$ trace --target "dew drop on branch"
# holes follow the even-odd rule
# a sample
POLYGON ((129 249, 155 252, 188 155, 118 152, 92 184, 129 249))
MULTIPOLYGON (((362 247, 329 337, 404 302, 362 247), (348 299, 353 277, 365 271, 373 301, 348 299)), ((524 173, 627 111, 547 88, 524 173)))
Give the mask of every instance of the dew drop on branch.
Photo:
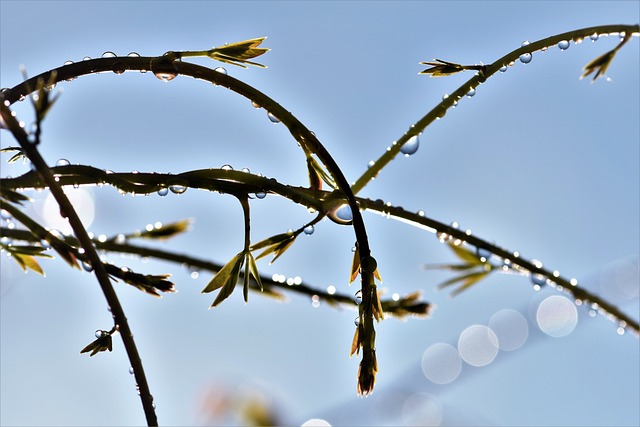
POLYGON ((158 195, 163 197, 167 195, 169 191, 169 189, 165 187, 160 189, 157 192, 158 195))
POLYGON ((563 40, 558 43, 558 48, 563 51, 568 49, 570 46, 570 45, 569 41, 565 40, 563 40))
POLYGON ((314 232, 314 226, 312 225, 308 225, 308 226, 303 229, 305 230, 303 230, 306 235, 312 235, 314 232))
POLYGON ((187 188, 186 186, 178 184, 174 184, 169 187, 170 191, 175 194, 183 194, 185 191, 186 193, 187 188))
POLYGON ((519 59, 521 63, 527 64, 531 62, 532 58, 532 54, 528 53, 526 53, 521 55, 520 55, 519 59))
POLYGON ((355 297, 354 300, 356 305, 360 305, 362 302, 362 294, 361 290, 359 290, 355 293, 355 297))
POLYGON ((593 42, 597 41, 599 39, 599 35, 596 33, 595 33, 590 36, 590 40, 593 42))
POLYGON ((103 58, 112 58, 118 56, 113 52, 109 51, 105 51, 101 56, 103 58))
POLYGON ((56 166, 66 166, 70 165, 70 164, 69 160, 65 159, 66 158, 61 158, 56 162, 56 166))
POLYGON ((280 120, 274 115, 270 112, 267 113, 268 118, 271 122, 275 124, 280 123, 280 120))
POLYGON ((223 67, 217 67, 213 70, 215 71, 222 74, 226 75, 228 74, 226 69, 223 67))
POLYGON ((420 143, 418 135, 414 135, 404 144, 400 147, 400 152, 404 154, 407 157, 417 152, 420 143))

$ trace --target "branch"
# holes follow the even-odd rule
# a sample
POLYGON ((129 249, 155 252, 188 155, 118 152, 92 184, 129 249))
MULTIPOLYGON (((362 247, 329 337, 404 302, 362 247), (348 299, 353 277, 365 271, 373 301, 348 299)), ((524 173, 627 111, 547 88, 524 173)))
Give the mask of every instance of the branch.
POLYGON ((0 115, 4 124, 12 133, 50 190, 60 207, 61 214, 68 219, 71 226, 87 256, 94 270, 96 276, 114 317, 114 322, 120 331, 131 365, 134 369, 142 403, 148 425, 158 425, 152 398, 144 372, 141 360, 125 315, 110 281, 109 277, 77 213, 63 191, 61 187, 56 181, 51 171, 37 149, 38 140, 30 141, 25 131, 20 125, 4 101, 0 105, 0 115))
MULTIPOLYGON (((630 34, 636 35, 640 30, 640 25, 606 25, 585 28, 555 35, 523 46, 503 56, 491 64, 484 66, 472 77, 451 94, 446 97, 424 116, 410 127, 401 137, 385 150, 383 154, 360 176, 352 187, 354 194, 359 193, 372 179, 377 177, 380 171, 392 160, 397 156, 403 146, 414 137, 418 137, 423 131, 427 127, 436 120, 444 117, 448 109, 456 105, 459 100, 504 67, 511 65, 523 55, 531 54, 537 51, 553 46, 562 41, 571 40, 581 40, 595 34, 603 35, 613 33, 625 33, 624 44, 630 34)), ((465 66, 460 66, 459 72, 465 66)))

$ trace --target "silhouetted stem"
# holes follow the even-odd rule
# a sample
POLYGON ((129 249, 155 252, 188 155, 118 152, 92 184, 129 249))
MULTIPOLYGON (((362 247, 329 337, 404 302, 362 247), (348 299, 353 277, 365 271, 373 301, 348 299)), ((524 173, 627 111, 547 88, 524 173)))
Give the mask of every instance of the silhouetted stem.
MULTIPOLYGON (((174 180, 178 178, 190 187, 231 193, 261 191, 266 191, 278 194, 304 206, 321 211, 327 202, 330 193, 301 187, 292 187, 281 184, 272 179, 237 171, 211 170, 192 171, 174 175, 170 174, 130 173, 107 173, 100 169, 80 165, 51 167, 61 185, 84 184, 109 184, 126 191, 134 191, 138 194, 147 194, 161 188, 165 188, 174 180)), ((357 198, 360 209, 377 213, 433 233, 444 233, 456 239, 487 251, 509 262, 513 268, 520 268, 531 274, 540 274, 561 286, 577 299, 597 304, 601 309, 620 322, 626 322, 628 328, 638 333, 640 329, 637 320, 632 319, 604 299, 585 290, 579 286, 572 285, 571 281, 561 276, 554 276, 553 272, 541 267, 494 244, 434 219, 407 211, 399 207, 390 206, 381 201, 373 201, 369 199, 357 198)), ((42 187, 44 184, 36 173, 29 172, 19 177, 2 179, 2 186, 10 189, 42 187)), ((153 256, 177 262, 191 263, 186 256, 168 259, 166 254, 143 254, 132 248, 132 252, 145 256, 153 256)), ((127 245, 116 245, 111 242, 97 243, 100 249, 126 252, 127 245)), ((209 268, 202 267, 216 272, 219 267, 209 268)), ((312 223, 318 222, 321 217, 317 217, 312 223)))
POLYGON ((26 133, 20 126, 18 122, 12 115, 8 106, 3 103, 0 106, 0 114, 5 125, 12 133, 48 187, 59 205, 61 213, 66 217, 88 258, 111 310, 116 325, 120 333, 138 384, 141 399, 148 426, 158 426, 157 419, 153 405, 153 398, 149 389, 141 360, 139 355, 123 309, 112 286, 108 275, 79 217, 61 187, 56 181, 48 166, 36 148, 39 141, 30 142, 26 133))

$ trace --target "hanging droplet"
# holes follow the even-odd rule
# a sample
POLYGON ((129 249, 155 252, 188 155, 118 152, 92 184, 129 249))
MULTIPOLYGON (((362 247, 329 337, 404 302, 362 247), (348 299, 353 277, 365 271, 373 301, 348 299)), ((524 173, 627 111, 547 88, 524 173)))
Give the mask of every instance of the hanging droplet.
POLYGON ((269 112, 267 114, 270 121, 275 124, 276 123, 280 123, 280 121, 276 116, 269 112))
POLYGON ((358 327, 360 323, 360 319, 359 316, 355 318, 354 321, 355 326, 358 327))
POLYGON ((531 277, 531 281, 533 284, 535 290, 537 291, 539 290, 546 284, 547 280, 545 276, 541 274, 532 274, 531 277))
POLYGON ((467 92, 466 96, 470 98, 474 96, 476 94, 476 90, 473 88, 472 88, 468 91, 470 92, 467 92))
POLYGON ((303 229, 305 230, 303 230, 306 235, 312 235, 314 232, 314 226, 312 225, 308 225, 308 226, 303 229))
POLYGON ((96 338, 100 338, 107 334, 107 332, 103 330, 96 330, 95 332, 95 336, 96 338))
POLYGON ((264 199, 266 197, 266 193, 264 192, 258 192, 254 194, 257 199, 264 199))
POLYGON ((69 160, 65 159, 66 158, 61 158, 56 162, 56 166, 66 166, 70 165, 70 164, 69 160))
POLYGON ((106 51, 100 56, 103 58, 112 58, 117 56, 116 54, 110 51, 106 51))
POLYGON ((126 68, 123 62, 117 61, 113 64, 112 69, 112 70, 114 73, 119 75, 124 73, 126 70, 126 68))
POLYGON ((258 109, 262 107, 256 102, 254 101, 251 101, 251 105, 255 108, 258 109))
POLYGON ((507 71, 508 68, 507 65, 504 65, 498 70, 503 73, 507 71))
POLYGON ((333 221, 338 224, 342 225, 346 225, 351 224, 353 218, 351 209, 349 205, 342 205, 338 207, 327 213, 327 216, 333 221))
POLYGON ((476 256, 481 259, 488 260, 491 256, 492 254, 493 253, 488 250, 478 247, 476 249, 476 256))
POLYGON ((599 35, 596 33, 595 33, 590 36, 590 40, 593 42, 597 41, 599 39, 599 35))
POLYGON ((134 375, 134 371, 133 367, 129 367, 129 370, 128 371, 130 375, 134 375))
POLYGON ((558 43, 558 48, 563 51, 568 49, 570 46, 570 45, 569 41, 565 40, 563 40, 558 43))
POLYGON ((221 169, 225 171, 230 171, 234 170, 232 166, 228 164, 224 164, 226 165, 221 166, 221 169))
POLYGON ((158 195, 163 197, 167 195, 169 191, 169 189, 165 187, 162 188, 157 191, 157 193, 158 195))
POLYGON ((400 147, 400 152, 404 154, 407 157, 417 152, 420 143, 418 135, 414 135, 404 144, 400 147))
POLYGON ((82 264, 83 269, 87 272, 91 272, 93 271, 93 267, 92 266, 89 262, 85 261, 83 261, 82 264))
POLYGON ((520 55, 519 59, 521 63, 527 64, 531 62, 532 58, 532 54, 528 53, 526 53, 521 55, 520 55))
POLYGON ((362 294, 361 290, 359 290, 355 293, 355 297, 354 300, 356 305, 360 305, 362 302, 362 294))
POLYGON ((226 69, 223 67, 217 67, 213 70, 219 73, 227 75, 228 74, 226 69))
POLYGON ((182 194, 187 191, 187 186, 182 185, 178 184, 174 184, 169 187, 169 189, 172 193, 177 194, 182 194))
MULTIPOLYGON (((151 60, 151 70, 157 78, 163 81, 167 82, 173 80, 177 75, 177 69, 174 63, 168 59, 164 57, 159 57, 151 60)), ((131 54, 127 55, 131 57, 131 54)))

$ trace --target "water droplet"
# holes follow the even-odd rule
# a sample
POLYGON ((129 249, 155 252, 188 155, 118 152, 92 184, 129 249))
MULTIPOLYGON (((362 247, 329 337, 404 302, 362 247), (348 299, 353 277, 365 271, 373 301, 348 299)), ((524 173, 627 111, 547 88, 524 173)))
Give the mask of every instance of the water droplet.
POLYGON ((73 61, 69 60, 66 61, 62 64, 65 65, 70 65, 74 63, 73 61))
POLYGON ((169 189, 172 193, 177 194, 182 194, 187 191, 187 186, 182 185, 178 184, 174 184, 169 187, 169 189))
POLYGON ((583 38, 582 37, 578 37, 574 39, 574 42, 577 46, 577 44, 581 44, 583 42, 583 38))
POLYGON ((599 39, 599 35, 596 33, 595 33, 590 36, 591 41, 594 42, 598 40, 599 39))
MULTIPOLYGON (((173 62, 168 59, 164 57, 159 57, 151 60, 151 69, 156 77, 161 80, 167 82, 173 80, 177 75, 177 70, 173 62)), ((131 54, 127 55, 131 57, 131 54)))
POLYGON ((523 47, 529 45, 530 43, 530 42, 526 40, 522 42, 521 46, 523 47))
POLYGON ((157 192, 158 195, 163 197, 167 195, 169 191, 169 189, 165 187, 160 189, 157 192))
POLYGON ((251 101, 251 105, 255 108, 258 109, 262 107, 256 102, 254 101, 251 101))
POLYGON ((400 152, 404 154, 407 157, 417 152, 420 143, 418 135, 414 135, 404 144, 400 147, 400 152))
POLYGON ((125 64, 119 61, 116 61, 113 65, 112 67, 112 71, 116 74, 123 74, 126 70, 125 64))
POLYGON ((362 294, 361 290, 358 290, 355 294, 355 303, 356 305, 360 305, 362 302, 362 294))
POLYGON ((219 73, 227 75, 228 74, 226 69, 223 67, 217 67, 213 70, 219 73))
POLYGON ((40 242, 40 246, 45 249, 47 250, 51 248, 51 244, 45 239, 42 239, 40 242))
POLYGON ((558 48, 563 51, 568 49, 570 46, 570 45, 569 41, 565 40, 563 40, 558 43, 558 48))
POLYGON ((91 272, 93 271, 93 267, 92 266, 89 262, 85 261, 83 261, 82 264, 83 269, 87 272, 91 272))
POLYGON ((269 120, 273 123, 280 123, 280 121, 276 116, 269 112, 267 113, 269 120))
POLYGON ((335 286, 331 285, 330 284, 327 288, 327 293, 331 295, 333 295, 335 294, 337 290, 335 286))
POLYGON ((91 57, 87 56, 85 56, 84 58, 83 56, 83 61, 86 61, 91 60, 91 57))
POLYGON ((374 160, 370 160, 368 163, 368 168, 373 167, 375 165, 375 161, 374 160))
POLYGON ((354 321, 355 326, 358 327, 360 323, 360 319, 359 316, 355 318, 354 321))
POLYGON ((127 57, 133 57, 137 58, 141 56, 136 52, 131 52, 127 54, 127 57))
POLYGON ((245 167, 241 169, 241 172, 248 173, 250 173, 250 169, 245 167))
POLYGON ((128 371, 130 375, 134 375, 134 371, 133 367, 129 367, 129 370, 128 371))
POLYGON ((264 199, 266 197, 266 193, 264 192, 258 192, 254 194, 257 199, 264 199))
POLYGON ((532 274, 531 277, 531 281, 533 284, 535 290, 537 291, 541 289, 547 282, 547 280, 545 276, 541 274, 532 274))
POLYGON ((485 260, 485 261, 489 259, 493 253, 488 250, 478 247, 476 249, 476 255, 480 258, 485 260))
POLYGON ((117 56, 116 54, 110 51, 106 51, 100 56, 103 58, 112 58, 117 56))
POLYGON ((342 205, 338 207, 327 213, 327 216, 333 221, 338 224, 342 225, 346 225, 351 224, 352 220, 352 213, 351 209, 349 205, 342 205))
POLYGON ((314 226, 312 225, 308 225, 308 226, 303 229, 305 230, 303 230, 306 235, 312 235, 314 232, 314 226))
POLYGON ((425 216, 425 212, 423 210, 419 210, 417 213, 418 216, 423 217, 425 216))
POLYGON ((472 88, 472 89, 469 90, 469 92, 467 92, 466 96, 470 98, 471 97, 472 97, 476 94, 476 90, 472 88))
POLYGON ((508 67, 505 65, 504 65, 498 70, 503 73, 507 71, 508 67))
POLYGON ((96 338, 100 338, 107 334, 107 332, 103 330, 96 330, 95 332, 95 336, 96 338))
POLYGON ((526 53, 521 55, 520 55, 519 59, 521 63, 527 64, 531 62, 532 58, 532 54, 528 53, 526 53))
POLYGON ((226 171, 230 171, 234 170, 232 166, 228 164, 224 164, 226 165, 221 166, 221 169, 226 171))
POLYGON ((69 160, 65 159, 66 158, 61 158, 56 162, 56 166, 66 166, 70 165, 70 164, 69 160))
POLYGON ((312 301, 312 305, 315 309, 316 308, 320 306, 320 299, 318 295, 313 295, 311 299, 312 301))

